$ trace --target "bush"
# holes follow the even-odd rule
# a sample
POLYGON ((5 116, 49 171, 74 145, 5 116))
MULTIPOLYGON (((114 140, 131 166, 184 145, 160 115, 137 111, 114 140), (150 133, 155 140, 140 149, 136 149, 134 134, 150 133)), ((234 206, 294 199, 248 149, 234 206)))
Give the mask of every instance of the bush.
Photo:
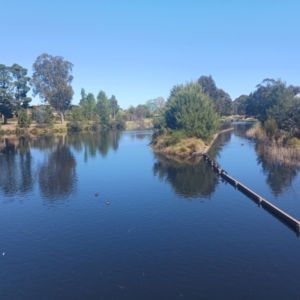
POLYGON ((23 108, 20 108, 18 111, 18 123, 20 127, 29 127, 31 123, 31 119, 29 115, 28 117, 27 110, 23 108))
POLYGON ((286 143, 286 145, 292 148, 298 148, 299 150, 300 146, 300 139, 294 137, 289 139, 288 139, 286 143))
POLYGON ((33 117, 37 124, 42 127, 43 126, 47 126, 45 125, 51 126, 53 125, 55 118, 52 112, 52 111, 51 107, 47 106, 40 106, 42 107, 38 107, 34 110, 33 117))
POLYGON ((274 138, 278 127, 276 122, 275 119, 271 119, 267 120, 264 124, 264 128, 266 132, 266 134, 270 140, 271 139, 274 138))
POLYGON ((162 115, 163 119, 159 122, 168 129, 184 131, 188 136, 206 139, 210 139, 220 126, 219 121, 219 117, 215 111, 213 102, 202 90, 201 86, 198 83, 193 82, 183 85, 175 86, 172 90, 166 106, 162 115))

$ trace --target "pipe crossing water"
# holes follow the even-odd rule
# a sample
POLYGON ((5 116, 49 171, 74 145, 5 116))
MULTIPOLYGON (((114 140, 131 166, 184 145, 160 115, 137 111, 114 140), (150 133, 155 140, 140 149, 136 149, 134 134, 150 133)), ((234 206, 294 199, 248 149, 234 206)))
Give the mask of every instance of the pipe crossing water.
POLYGON ((259 206, 265 208, 269 212, 274 215, 280 220, 282 221, 295 231, 296 231, 298 236, 300 232, 300 222, 283 211, 274 205, 269 202, 259 195, 232 177, 228 175, 226 171, 221 168, 207 153, 202 153, 204 160, 211 166, 212 170, 237 189, 255 201, 259 206))

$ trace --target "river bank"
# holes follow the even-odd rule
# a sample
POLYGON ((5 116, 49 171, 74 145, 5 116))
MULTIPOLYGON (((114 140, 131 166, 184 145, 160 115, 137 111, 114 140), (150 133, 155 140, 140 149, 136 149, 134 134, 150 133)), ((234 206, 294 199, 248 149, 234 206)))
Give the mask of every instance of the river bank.
MULTIPOLYGON (((64 133, 70 131, 70 129, 67 122, 63 123, 65 124, 56 123, 51 126, 47 126, 41 127, 34 123, 29 126, 30 127, 25 128, 18 125, 17 120, 11 120, 6 124, 0 124, 0 136, 27 135, 40 135, 60 133, 64 133)), ((134 130, 153 129, 153 123, 152 119, 142 119, 144 120, 130 121, 126 121, 124 125, 124 130, 134 130)), ((100 125, 88 124, 88 123, 83 126, 81 131, 97 131, 100 129, 100 125)))

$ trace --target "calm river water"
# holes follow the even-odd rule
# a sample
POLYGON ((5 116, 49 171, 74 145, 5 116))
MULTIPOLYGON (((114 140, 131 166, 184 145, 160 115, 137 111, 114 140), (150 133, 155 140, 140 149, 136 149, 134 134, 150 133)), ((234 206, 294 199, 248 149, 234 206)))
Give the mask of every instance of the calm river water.
MULTIPOLYGON (((0 139, 2 151, 0 158, 0 299, 201 299, 300 299, 300 240, 295 232, 230 185, 224 183, 203 161, 189 165, 154 156, 149 146, 152 131, 133 131, 126 132, 88 133, 54 137, 20 138, 0 139)), ((249 125, 236 122, 234 131, 222 134, 209 153, 229 174, 296 218, 300 220, 300 177, 298 168, 285 168, 271 162, 259 152, 254 143, 245 139, 244 133, 249 125)))

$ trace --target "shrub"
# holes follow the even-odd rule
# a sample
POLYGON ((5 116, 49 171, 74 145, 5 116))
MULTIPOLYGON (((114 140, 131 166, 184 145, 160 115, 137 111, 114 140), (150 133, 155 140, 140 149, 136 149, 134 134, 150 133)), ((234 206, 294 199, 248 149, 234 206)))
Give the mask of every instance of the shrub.
POLYGON ((275 133, 276 133, 278 127, 276 122, 275 119, 271 119, 267 120, 264 124, 264 128, 269 139, 271 139, 275 137, 275 133))
POLYGON ((193 136, 199 138, 208 139, 212 137, 214 133, 220 128, 219 117, 215 111, 213 102, 202 90, 201 86, 198 83, 192 82, 184 85, 175 86, 172 90, 166 106, 162 114, 162 118, 159 122, 168 129, 175 130, 184 131, 187 135, 191 137, 193 136))
POLYGON ((18 111, 18 123, 20 127, 29 127, 31 123, 31 119, 29 115, 27 114, 27 110, 23 108, 20 108, 18 111))

